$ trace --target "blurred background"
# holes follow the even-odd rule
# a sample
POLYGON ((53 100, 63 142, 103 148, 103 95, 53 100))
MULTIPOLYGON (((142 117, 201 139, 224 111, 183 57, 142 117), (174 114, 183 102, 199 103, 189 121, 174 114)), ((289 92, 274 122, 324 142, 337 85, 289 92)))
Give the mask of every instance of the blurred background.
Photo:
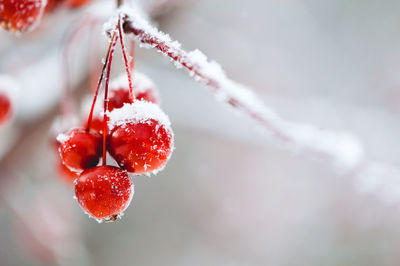
MULTIPOLYGON (((232 79, 252 87, 262 100, 286 119, 312 125, 324 129, 351 132, 363 145, 365 154, 372 161, 391 166, 384 184, 377 189, 377 180, 371 176, 368 191, 359 182, 363 175, 354 171, 342 172, 329 161, 283 147, 264 135, 253 122, 217 102, 207 88, 191 79, 184 71, 178 70, 165 58, 153 50, 136 48, 136 68, 150 76, 160 90, 163 110, 169 115, 175 134, 176 149, 164 171, 153 177, 134 176, 135 196, 123 218, 115 223, 99 224, 82 212, 75 200, 73 187, 64 181, 57 168, 58 155, 54 148, 54 121, 60 117, 60 99, 64 98, 65 79, 74 88, 72 109, 79 120, 86 116, 79 113, 78 108, 85 95, 90 93, 101 66, 107 43, 101 26, 113 12, 103 8, 100 0, 74 11, 62 9, 45 15, 41 24, 32 32, 17 37, 5 31, 0 31, 0 73, 14 78, 20 89, 15 93, 12 118, 0 128, 0 265, 175 265, 179 266, 192 265, 295 265, 300 266, 321 265, 400 265, 400 220, 399 177, 397 169, 400 165, 400 75, 399 1, 391 0, 317 0, 196 0, 153 0, 140 2, 159 28, 181 42, 186 50, 199 49, 222 65, 232 79), (73 31, 89 22, 83 20, 88 14, 97 19, 91 30, 83 30, 74 40, 66 61, 63 52, 73 31)), ((113 66, 113 77, 124 71, 121 56, 117 52, 113 66)))

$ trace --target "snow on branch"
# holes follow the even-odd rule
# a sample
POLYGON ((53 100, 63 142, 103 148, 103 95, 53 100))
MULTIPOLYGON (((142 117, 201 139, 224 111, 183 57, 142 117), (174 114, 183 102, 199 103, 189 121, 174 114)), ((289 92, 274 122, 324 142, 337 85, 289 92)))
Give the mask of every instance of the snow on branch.
MULTIPOLYGON (((271 109, 266 106, 250 89, 228 78, 225 72, 217 62, 208 60, 206 56, 198 50, 188 52, 181 48, 181 44, 171 39, 169 35, 162 32, 150 24, 137 8, 132 8, 125 6, 117 10, 124 17, 124 31, 128 34, 133 34, 143 47, 155 49, 171 59, 177 68, 185 68, 193 79, 203 83, 210 87, 217 99, 225 103, 244 114, 255 121, 266 130, 267 133, 274 136, 282 143, 295 150, 308 151, 329 160, 333 160, 333 163, 340 167, 348 169, 353 169, 363 160, 364 154, 363 148, 357 137, 345 132, 337 132, 319 129, 313 126, 286 121, 271 109)), ((115 17, 106 24, 105 28, 109 31, 109 25, 114 25, 115 17)))

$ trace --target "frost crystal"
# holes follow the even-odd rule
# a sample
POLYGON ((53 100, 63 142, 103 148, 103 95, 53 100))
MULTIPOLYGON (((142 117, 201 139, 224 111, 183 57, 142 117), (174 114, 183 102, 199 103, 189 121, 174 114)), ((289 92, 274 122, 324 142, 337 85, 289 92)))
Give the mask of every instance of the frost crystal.
POLYGON ((129 121, 133 121, 144 122, 150 119, 156 120, 166 127, 168 130, 172 127, 169 119, 167 115, 162 111, 158 105, 149 102, 143 101, 136 101, 132 104, 124 104, 123 108, 115 109, 109 113, 109 124, 110 130, 116 126, 121 125, 129 121))

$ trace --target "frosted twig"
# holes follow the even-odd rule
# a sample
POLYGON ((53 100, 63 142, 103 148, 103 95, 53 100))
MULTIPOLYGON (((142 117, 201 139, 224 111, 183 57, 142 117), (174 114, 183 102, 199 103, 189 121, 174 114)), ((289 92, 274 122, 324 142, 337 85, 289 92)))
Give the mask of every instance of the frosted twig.
POLYGON ((131 8, 124 6, 118 10, 119 14, 124 18, 124 31, 128 34, 133 34, 142 46, 155 49, 171 59, 177 68, 186 68, 190 76, 210 87, 216 98, 251 118, 252 119, 283 143, 297 150, 311 151, 323 157, 327 157, 332 160, 335 164, 351 169, 357 166, 362 160, 364 155, 363 148, 357 138, 350 134, 343 132, 335 132, 319 129, 312 126, 290 122, 283 119, 272 110, 266 106, 259 99, 250 89, 229 79, 219 64, 213 61, 208 60, 206 56, 198 50, 187 52, 181 48, 180 42, 174 41, 166 34, 153 27, 136 8, 131 8))

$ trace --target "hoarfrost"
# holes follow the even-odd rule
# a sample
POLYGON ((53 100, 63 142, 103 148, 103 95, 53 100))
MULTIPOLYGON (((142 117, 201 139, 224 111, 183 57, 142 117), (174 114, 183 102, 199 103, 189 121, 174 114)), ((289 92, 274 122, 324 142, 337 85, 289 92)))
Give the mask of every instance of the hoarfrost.
POLYGON ((115 109, 109 113, 109 122, 110 130, 116 126, 122 125, 128 121, 133 121, 144 122, 150 119, 156 120, 160 123, 166 127, 166 129, 170 129, 171 125, 170 121, 167 115, 162 111, 158 105, 149 102, 143 101, 136 101, 132 104, 126 104, 126 102, 122 108, 115 109))
POLYGON ((210 61, 201 51, 197 50, 187 52, 181 48, 181 44, 177 41, 173 41, 169 35, 162 32, 151 25, 148 22, 137 9, 124 6, 120 8, 119 12, 126 16, 126 29, 127 33, 133 33, 142 45, 143 43, 146 48, 154 48, 172 60, 177 68, 183 67, 187 69, 189 74, 194 80, 202 82, 210 87, 218 100, 227 104, 241 113, 246 115, 251 118, 264 128, 267 132, 273 135, 283 143, 295 150, 310 151, 324 158, 332 160, 335 165, 348 169, 355 168, 364 158, 364 153, 362 145, 356 137, 346 132, 337 132, 320 129, 311 125, 295 123, 285 120, 267 106, 253 93, 251 89, 228 78, 225 72, 219 64, 214 61, 210 61))

